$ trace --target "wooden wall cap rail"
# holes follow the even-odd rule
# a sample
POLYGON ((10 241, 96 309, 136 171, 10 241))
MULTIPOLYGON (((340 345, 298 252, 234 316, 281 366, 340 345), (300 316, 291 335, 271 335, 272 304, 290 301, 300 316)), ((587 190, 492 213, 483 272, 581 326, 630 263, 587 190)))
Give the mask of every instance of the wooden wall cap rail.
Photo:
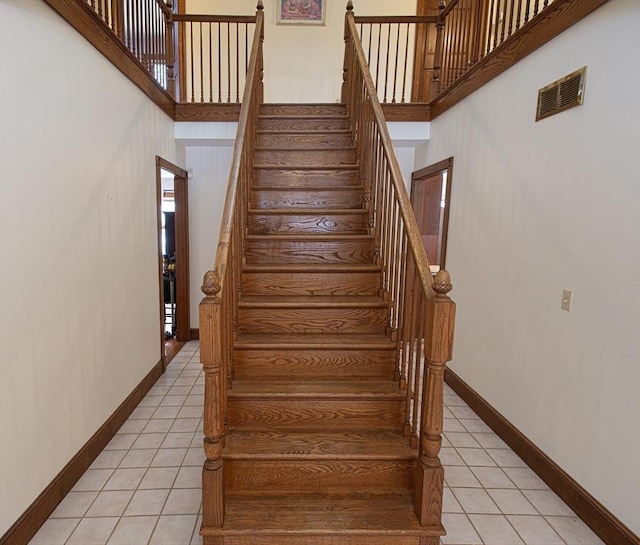
POLYGON ((447 5, 444 0, 441 0, 438 9, 440 10, 439 19, 445 19, 451 11, 455 8, 458 3, 458 0, 451 0, 447 5))
POLYGON ((438 23, 438 16, 354 16, 355 24, 366 23, 438 23))
POLYGON ((380 140, 385 153, 388 159, 391 173, 391 179, 395 189, 402 218, 406 227, 407 237, 415 260, 416 266, 427 299, 433 298, 432 279, 429 264, 416 221, 404 183, 399 165, 395 155, 383 112, 377 94, 373 80, 369 71, 365 56, 357 31, 352 10, 353 6, 351 0, 349 0, 347 7, 346 21, 351 36, 356 37, 352 42, 355 48, 358 62, 363 74, 365 85, 371 101, 374 115, 380 134, 380 140))
POLYGON ((163 12, 165 16, 169 19, 172 17, 173 13, 173 5, 171 1, 172 0, 168 0, 166 4, 163 0, 156 0, 156 2, 160 8, 163 12))
POLYGON ((203 14, 173 14, 173 20, 177 22, 206 22, 215 23, 219 22, 224 23, 255 23, 257 16, 243 16, 203 14))

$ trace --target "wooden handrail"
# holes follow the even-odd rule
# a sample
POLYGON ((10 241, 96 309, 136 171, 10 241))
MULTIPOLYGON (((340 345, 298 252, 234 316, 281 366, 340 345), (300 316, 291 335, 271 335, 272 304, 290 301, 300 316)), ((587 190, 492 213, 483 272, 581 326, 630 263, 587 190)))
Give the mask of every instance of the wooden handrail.
POLYGON ((439 17, 435 16, 354 16, 354 20, 356 24, 401 23, 437 23, 439 17))
POLYGON ((196 14, 173 14, 174 21, 191 22, 213 22, 236 23, 256 23, 257 16, 234 16, 230 15, 196 14))
POLYGON ((447 294, 452 288, 447 271, 439 271, 433 282, 428 260, 386 125, 383 112, 356 27, 350 0, 345 18, 345 52, 343 72, 343 97, 351 123, 369 215, 369 224, 374 234, 376 259, 382 270, 381 294, 388 303, 388 334, 396 343, 396 358, 395 373, 400 385, 405 391, 405 432, 418 455, 414 509, 419 522, 429 532, 419 542, 424 545, 437 545, 444 532, 441 521, 444 479, 444 470, 438 456, 442 444, 444 371, 452 353, 455 305, 447 294))
POLYGON ((357 60, 363 72, 364 82, 368 92, 381 139, 381 145, 390 164, 391 174, 391 180, 397 193, 402 217, 407 227, 411 250, 416 260, 416 264, 426 297, 430 298, 434 295, 431 287, 432 279, 428 259, 421 240, 420 233, 403 180, 400 168, 395 154, 382 109, 368 66, 362 45, 359 39, 353 39, 358 35, 352 12, 349 11, 347 21, 354 49, 357 55, 357 60))
POLYGON ((214 268, 205 273, 202 288, 204 295, 199 307, 200 357, 205 373, 204 421, 203 425, 205 460, 202 476, 203 506, 203 528, 222 528, 225 515, 225 504, 222 451, 224 442, 227 413, 227 393, 233 374, 232 353, 238 297, 237 286, 240 274, 246 210, 248 206, 249 178, 255 145, 256 128, 259 106, 263 99, 262 80, 262 44, 264 36, 264 21, 262 0, 258 0, 256 19, 256 30, 253 39, 246 84, 243 97, 216 252, 214 268))

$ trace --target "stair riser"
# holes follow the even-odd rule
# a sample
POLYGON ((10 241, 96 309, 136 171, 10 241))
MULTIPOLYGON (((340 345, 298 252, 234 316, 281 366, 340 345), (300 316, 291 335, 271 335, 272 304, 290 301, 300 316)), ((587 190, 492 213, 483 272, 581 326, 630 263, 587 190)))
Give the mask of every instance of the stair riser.
POLYGON ((268 209, 295 208, 306 209, 310 208, 361 209, 363 204, 363 192, 360 188, 331 190, 310 188, 306 190, 299 189, 267 190, 253 189, 250 194, 250 207, 254 209, 268 209))
POLYGON ((300 461, 276 459, 272 460, 225 460, 225 485, 229 491, 247 494, 271 493, 275 494, 326 493, 338 494, 343 493, 381 493, 413 490, 414 483, 415 462, 410 460, 369 461, 365 460, 308 460, 300 461))
POLYGON ((368 230, 368 218, 366 214, 328 214, 320 215, 272 214, 268 215, 256 214, 251 214, 248 219, 248 226, 250 234, 303 234, 307 233, 348 234, 366 234, 368 230))
POLYGON ((246 246, 246 262, 250 264, 283 263, 289 263, 293 264, 300 263, 318 264, 325 263, 372 263, 374 256, 373 240, 343 241, 285 241, 260 239, 262 240, 248 240, 246 246))
MULTIPOLYGON (((253 532, 249 535, 236 535, 226 536, 223 541, 215 545, 420 545, 420 538, 416 536, 396 535, 368 535, 363 532, 356 535, 345 534, 327 535, 310 535, 306 532, 300 534, 292 533, 278 535, 258 536, 253 532)), ((204 545, 210 545, 206 541, 204 545)))
POLYGON ((301 117, 303 118, 290 117, 270 118, 260 117, 258 121, 258 130, 272 130, 293 131, 320 131, 345 130, 349 128, 347 117, 339 117, 335 118, 331 117, 301 117))
POLYGON ((366 399, 358 400, 340 398, 329 400, 319 400, 311 398, 288 398, 282 399, 254 398, 234 398, 231 390, 228 405, 229 424, 232 428, 246 431, 269 429, 273 431, 304 431, 311 428, 315 431, 359 431, 399 429, 403 422, 403 400, 366 399))
POLYGON ((303 379, 345 377, 392 377, 394 366, 393 356, 396 352, 388 350, 306 350, 302 349, 290 350, 240 350, 236 349, 234 353, 235 369, 236 378, 241 379, 253 378, 260 376, 266 379, 277 378, 303 379))
POLYGON ((342 104, 264 104, 260 106, 260 115, 280 115, 284 116, 299 115, 307 115, 314 116, 329 115, 333 116, 342 115, 346 115, 346 106, 342 104))
POLYGON ((387 310, 383 308, 366 309, 356 308, 339 308, 319 309, 315 308, 295 309, 255 308, 240 308, 238 313, 239 327, 239 332, 266 333, 385 333, 387 324, 387 310))
POLYGON ((288 188, 292 187, 301 188, 305 187, 317 189, 358 185, 358 172, 355 170, 333 170, 329 169, 320 171, 308 170, 282 169, 254 169, 253 186, 258 187, 262 186, 267 187, 284 187, 288 188))
POLYGON ((257 135, 257 148, 287 148, 291 149, 302 148, 313 148, 317 149, 322 148, 331 149, 352 147, 352 138, 350 133, 342 133, 332 134, 328 133, 312 134, 263 133, 257 135))
POLYGON ((301 167, 331 165, 351 165, 355 163, 356 158, 354 149, 328 150, 293 150, 256 150, 254 157, 254 163, 260 165, 271 165, 291 167, 303 166, 301 167))
POLYGON ((262 272, 254 273, 244 272, 243 277, 243 294, 250 295, 334 295, 340 296, 349 295, 378 295, 380 284, 380 276, 377 272, 344 273, 262 272))

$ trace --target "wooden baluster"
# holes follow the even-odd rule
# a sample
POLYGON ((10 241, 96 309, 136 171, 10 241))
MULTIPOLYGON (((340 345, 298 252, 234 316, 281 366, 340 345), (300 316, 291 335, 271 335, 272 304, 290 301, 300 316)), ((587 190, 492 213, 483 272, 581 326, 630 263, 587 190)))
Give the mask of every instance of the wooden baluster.
MULTIPOLYGON (((407 67, 408 59, 409 35, 411 26, 408 22, 406 25, 405 48, 405 52, 403 70, 401 98, 401 103, 405 103, 406 97, 406 87, 407 67)), ((421 72, 420 77, 421 81, 424 79, 421 72)), ((427 41, 425 37, 425 45, 427 41)))
POLYGON ((227 26, 227 103, 231 103, 231 76, 231 43, 230 38, 231 32, 230 28, 230 24, 228 21, 227 26))
POLYGON ((509 22, 507 34, 507 37, 511 36, 514 30, 514 17, 516 9, 516 1, 514 0, 510 0, 509 5, 509 22))
POLYGON ((204 438, 205 461, 202 474, 203 502, 203 526, 211 528, 223 527, 224 520, 224 498, 223 463, 222 456, 224 433, 224 364, 222 348, 224 323, 222 312, 222 301, 218 295, 221 289, 220 280, 215 271, 207 271, 204 276, 202 290, 205 296, 200 303, 199 311, 200 321, 200 356, 205 375, 204 422, 203 426, 204 438))
POLYGON ((112 13, 113 29, 116 34, 120 40, 125 41, 124 26, 125 11, 124 10, 124 0, 112 0, 112 13))
POLYGON ((392 103, 396 103, 396 87, 398 68, 399 55, 400 43, 400 25, 398 22, 397 26, 396 41, 396 45, 395 58, 393 79, 392 98, 392 103))
POLYGON ((519 30, 519 29, 521 25, 522 16, 522 12, 523 0, 518 0, 517 15, 515 29, 515 31, 519 30))
MULTIPOLYGON (((348 0, 346 8, 344 29, 343 33, 343 37, 345 44, 345 52, 343 62, 343 81, 341 91, 341 103, 346 104, 349 98, 349 68, 351 63, 352 49, 351 39, 348 22, 349 15, 353 16, 353 5, 352 0, 348 0)), ((353 115, 353 112, 349 112, 349 115, 353 115)))
POLYGON ((236 97, 235 102, 240 104, 240 73, 239 69, 240 65, 240 60, 239 56, 240 52, 239 45, 239 24, 237 23, 235 24, 236 40, 236 63, 235 61, 236 69, 236 97))
POLYGON ((170 0, 166 3, 170 13, 166 16, 165 23, 166 58, 166 66, 167 88, 170 95, 176 100, 179 100, 176 92, 176 83, 175 62, 176 58, 175 51, 175 47, 173 11, 173 7, 172 0, 170 0))
POLYGON ((441 70, 443 57, 443 34, 445 21, 442 16, 442 13, 446 6, 445 5, 444 0, 441 0, 439 6, 439 16, 436 25, 437 34, 436 35, 436 44, 434 58, 434 67, 430 93, 429 96, 432 100, 438 94, 440 87, 441 70))
POLYGON ((204 73, 204 64, 203 41, 203 32, 202 21, 199 24, 199 44, 200 66, 200 102, 203 103, 205 99, 204 82, 205 78, 204 73))
POLYGON ((524 18, 524 24, 525 24, 529 21, 530 15, 530 1, 532 0, 526 0, 526 4, 524 18))
POLYGON ((534 3, 533 17, 534 17, 538 14, 539 10, 539 0, 535 0, 534 3))
MULTIPOLYGON (((432 528, 440 528, 442 511, 442 495, 444 480, 444 471, 438 456, 442 444, 443 416, 443 395, 444 373, 447 361, 451 360, 455 317, 455 304, 447 295, 452 287, 448 271, 442 270, 437 273, 433 286, 436 295, 427 302, 427 317, 425 331, 426 366, 423 393, 423 400, 420 445, 417 473, 415 503, 415 513, 422 526, 432 528)), ((438 545, 439 538, 427 538, 424 545, 438 545)))
POLYGON ((210 21, 208 24, 209 48, 209 61, 208 65, 209 75, 209 103, 213 103, 213 26, 210 21))
POLYGON ((191 85, 191 103, 195 102, 195 80, 194 59, 195 55, 193 45, 194 47, 193 34, 193 22, 189 22, 190 53, 191 85))

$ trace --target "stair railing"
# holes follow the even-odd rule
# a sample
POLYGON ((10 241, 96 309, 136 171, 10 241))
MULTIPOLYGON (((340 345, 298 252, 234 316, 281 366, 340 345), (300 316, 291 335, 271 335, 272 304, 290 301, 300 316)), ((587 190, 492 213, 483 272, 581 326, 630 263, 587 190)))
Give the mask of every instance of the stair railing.
POLYGON ((232 353, 235 334, 244 238, 246 230, 250 180, 253 163, 259 107, 263 100, 263 58, 264 20, 262 0, 258 0, 256 23, 235 143, 225 203, 218 240, 214 269, 205 272, 202 288, 204 295, 199 308, 200 359, 205 373, 204 416, 204 447, 206 458, 202 475, 203 519, 202 532, 207 543, 207 530, 223 527, 225 512, 224 504, 223 465, 222 455, 227 414, 227 393, 234 374, 232 353))
MULTIPOLYGON (((441 519, 444 472, 438 456, 440 450, 443 421, 443 388, 446 363, 452 356, 455 305, 447 294, 452 288, 447 271, 441 270, 433 280, 418 227, 402 177, 352 13, 353 5, 349 0, 345 21, 345 49, 343 94, 351 124, 370 216, 370 224, 375 235, 376 247, 375 253, 382 270, 381 292, 389 304, 389 334, 397 343, 396 373, 402 387, 406 389, 405 430, 419 456, 416 484, 415 512, 421 524, 435 536, 443 534, 441 519)), ((426 539, 425 545, 438 544, 438 537, 426 539)))

